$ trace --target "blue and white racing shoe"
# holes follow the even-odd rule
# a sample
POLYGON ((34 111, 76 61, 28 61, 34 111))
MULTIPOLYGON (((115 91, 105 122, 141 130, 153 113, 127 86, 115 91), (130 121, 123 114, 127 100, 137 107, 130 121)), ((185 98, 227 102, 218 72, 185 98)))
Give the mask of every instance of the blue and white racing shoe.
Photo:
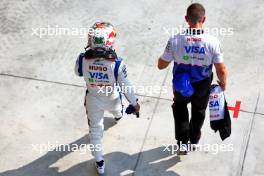
POLYGON ((102 160, 100 161, 95 163, 95 166, 97 170, 98 174, 104 174, 105 166, 104 160, 102 160))

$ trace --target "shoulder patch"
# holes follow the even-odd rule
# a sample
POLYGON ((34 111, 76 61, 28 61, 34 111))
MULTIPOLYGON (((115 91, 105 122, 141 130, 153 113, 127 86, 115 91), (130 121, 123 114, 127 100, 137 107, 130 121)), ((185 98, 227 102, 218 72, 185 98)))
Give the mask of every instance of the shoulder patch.
POLYGON ((167 43, 166 48, 166 52, 170 52, 171 50, 171 42, 170 39, 167 43))

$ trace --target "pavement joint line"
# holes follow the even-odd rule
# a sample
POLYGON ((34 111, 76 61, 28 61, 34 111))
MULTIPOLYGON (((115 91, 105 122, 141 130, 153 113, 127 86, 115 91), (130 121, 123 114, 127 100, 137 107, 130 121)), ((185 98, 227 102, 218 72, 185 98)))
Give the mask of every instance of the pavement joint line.
MULTIPOLYGON (((57 81, 43 80, 45 79, 34 78, 25 76, 21 76, 10 74, 4 73, 0 73, 0 76, 3 76, 16 78, 29 80, 34 81, 44 82, 47 83, 56 84, 60 85, 69 86, 81 88, 85 88, 86 90, 86 86, 84 86, 76 84, 66 83, 57 81)), ((163 100, 172 101, 171 99, 164 98, 153 96, 139 94, 135 94, 138 96, 148 98, 159 99, 163 100)))
POLYGON ((35 81, 50 83, 62 85, 76 87, 85 88, 85 86, 83 86, 75 84, 65 83, 57 81, 43 80, 45 79, 34 78, 25 76, 21 76, 10 74, 4 73, 0 73, 1 76, 4 76, 17 78, 30 80, 35 81))
POLYGON ((240 159, 239 165, 238 172, 237 176, 243 176, 244 167, 246 156, 247 158, 247 153, 250 141, 251 135, 251 133, 253 129, 255 122, 255 118, 258 105, 260 97, 260 92, 258 92, 258 95, 254 111, 253 115, 251 119, 250 124, 248 128, 248 131, 245 138, 244 137, 243 147, 245 144, 244 150, 242 150, 242 157, 240 159))
MULTIPOLYGON (((135 176, 136 172, 139 162, 140 159, 142 154, 142 151, 144 147, 146 140, 148 134, 153 121, 155 115, 157 110, 158 104, 159 106, 159 102, 162 98, 161 97, 161 90, 158 97, 155 97, 157 100, 155 104, 154 109, 152 115, 152 116, 148 125, 148 127, 144 137, 143 142, 141 146, 141 148, 137 158, 136 164, 134 168, 133 176, 135 176)), ((168 76, 169 72, 169 68, 167 68, 166 74, 164 79, 162 83, 162 86, 165 85, 165 82, 168 76)), ((190 4, 192 4, 194 0, 190 0, 190 4)), ((182 26, 186 25, 184 21, 182 26)))
MULTIPOLYGON (((135 164, 133 176, 135 176, 136 171, 141 157, 142 155, 142 151, 144 147, 149 131, 153 121, 155 115, 159 104, 161 95, 161 91, 160 91, 159 95, 159 99, 158 97, 157 100, 155 104, 153 112, 151 116, 151 118, 146 131, 144 136, 143 141, 141 146, 140 151, 137 158, 136 164, 135 164)), ((166 74, 163 80, 162 85, 162 86, 164 85, 169 73, 169 68, 167 68, 166 74)))
MULTIPOLYGON (((43 79, 29 77, 25 76, 21 76, 10 74, 4 73, 0 73, 0 76, 12 77, 14 78, 25 79, 29 80, 42 82, 61 85, 68 86, 76 87, 81 88, 87 89, 86 88, 86 86, 84 86, 76 84, 67 83, 56 81, 45 80, 43 79)), ((164 98, 156 96, 147 95, 139 94, 135 94, 140 97, 156 99, 161 100, 173 102, 173 100, 169 98, 164 98)), ((264 116, 264 113, 259 112, 255 112, 242 109, 240 109, 240 111, 246 113, 250 114, 254 114, 264 116)))
POLYGON ((255 112, 244 110, 241 109, 240 111, 245 113, 259 115, 264 116, 264 113, 256 112, 255 112))

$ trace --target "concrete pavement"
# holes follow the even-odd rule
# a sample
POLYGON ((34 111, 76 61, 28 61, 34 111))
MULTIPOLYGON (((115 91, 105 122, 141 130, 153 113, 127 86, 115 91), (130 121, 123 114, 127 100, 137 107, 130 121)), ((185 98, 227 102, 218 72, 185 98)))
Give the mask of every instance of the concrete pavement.
POLYGON ((87 122, 83 105, 83 98, 85 89, 83 80, 74 75, 73 70, 76 58, 86 44, 86 35, 67 35, 48 35, 38 36, 33 32, 38 28, 58 27, 71 28, 87 28, 96 21, 101 20, 111 21, 116 27, 118 32, 116 50, 124 59, 128 66, 128 73, 131 80, 136 86, 166 86, 169 92, 142 92, 139 97, 142 105, 141 119, 126 115, 117 125, 109 114, 105 114, 105 132, 103 142, 107 167, 105 175, 114 176, 122 175, 153 176, 253 176, 264 176, 263 128, 264 114, 264 71, 262 67, 264 63, 262 56, 264 52, 263 45, 263 35, 264 21, 261 14, 264 9, 263 0, 221 0, 217 2, 208 0, 193 1, 167 0, 141 0, 137 1, 127 0, 89 1, 81 0, 74 1, 62 0, 52 0, 48 1, 34 0, 1 0, 0 5, 0 118, 0 176, 92 176, 96 175, 91 154, 80 149, 74 152, 60 151, 49 151, 39 152, 33 148, 38 144, 74 144, 79 145, 89 143, 87 122), (193 152, 186 156, 172 155, 168 152, 163 152, 165 145, 175 144, 173 118, 170 106, 172 102, 171 81, 171 67, 163 71, 159 71, 156 67, 157 59, 163 51, 169 36, 165 31, 174 27, 185 26, 184 17, 187 6, 193 2, 200 2, 205 5, 207 12, 206 28, 233 28, 234 35, 218 36, 222 43, 226 63, 229 69, 229 82, 226 94, 230 106, 234 106, 236 101, 242 101, 239 117, 232 120, 233 127, 232 136, 223 142, 210 128, 208 117, 203 128, 202 145, 210 144, 215 147, 208 150, 193 152), (232 145, 233 151, 216 152, 216 147, 222 144, 232 145))

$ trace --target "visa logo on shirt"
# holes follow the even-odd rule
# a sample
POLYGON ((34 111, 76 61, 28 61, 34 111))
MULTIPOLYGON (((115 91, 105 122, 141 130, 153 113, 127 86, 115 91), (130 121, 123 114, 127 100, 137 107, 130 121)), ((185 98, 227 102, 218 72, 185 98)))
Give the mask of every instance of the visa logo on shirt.
POLYGON ((92 79, 103 80, 108 80, 109 78, 107 74, 98 72, 89 72, 90 76, 92 79))
POLYGON ((200 54, 205 54, 205 48, 204 47, 194 46, 184 46, 186 53, 191 54, 192 53, 194 53, 197 54, 195 53, 200 54))
POLYGON ((219 106, 219 102, 217 101, 209 101, 209 107, 214 107, 219 106))

